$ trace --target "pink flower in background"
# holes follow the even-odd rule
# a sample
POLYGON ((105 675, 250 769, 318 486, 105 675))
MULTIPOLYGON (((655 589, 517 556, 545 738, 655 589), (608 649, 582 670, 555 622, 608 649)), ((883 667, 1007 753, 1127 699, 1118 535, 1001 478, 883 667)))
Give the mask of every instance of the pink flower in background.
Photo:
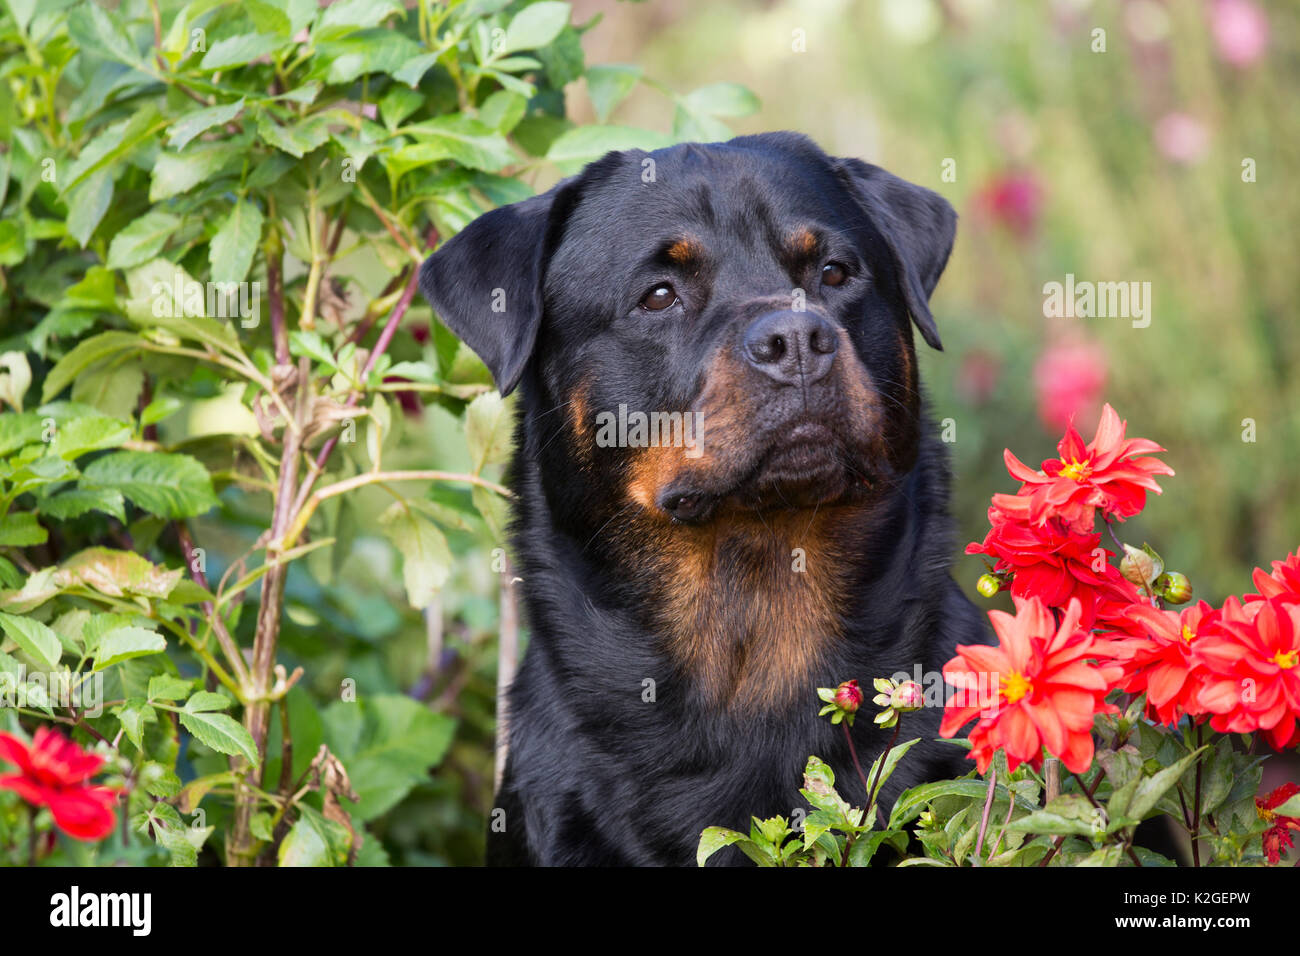
POLYGON ((1034 368, 1034 377, 1040 420, 1049 431, 1060 431, 1069 425, 1072 416, 1077 416, 1081 424, 1095 420, 1107 377, 1107 364, 1104 351, 1097 345, 1079 342, 1050 345, 1041 355, 1034 368))
POLYGON ((1030 172, 1005 172, 994 175, 977 190, 974 200, 977 213, 1008 229, 1020 238, 1027 238, 1034 233, 1041 214, 1043 191, 1038 179, 1030 172))
POLYGON ((1211 28, 1218 54, 1223 61, 1237 67, 1247 67, 1259 60, 1264 54, 1268 44, 1269 29, 1267 17, 1263 10, 1251 0, 1215 0, 1211 8, 1211 28))
POLYGON ((1171 161, 1183 164, 1191 164, 1197 162, 1204 156, 1209 144, 1209 132, 1205 125, 1198 119, 1186 113, 1174 112, 1165 115, 1156 124, 1154 134, 1157 147, 1164 156, 1171 161))
POLYGON ((985 404, 993 395, 1001 376, 1001 363, 997 356, 985 350, 976 349, 969 352, 963 359, 959 367, 956 384, 957 391, 966 403, 976 406, 985 404))

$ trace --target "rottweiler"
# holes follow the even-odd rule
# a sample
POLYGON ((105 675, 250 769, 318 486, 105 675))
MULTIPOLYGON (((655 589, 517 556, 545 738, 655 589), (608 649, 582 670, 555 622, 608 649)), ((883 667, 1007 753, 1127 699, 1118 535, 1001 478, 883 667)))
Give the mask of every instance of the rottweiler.
MULTIPOLYGON (((928 302, 955 242, 956 212, 938 195, 860 160, 833 158, 801 134, 772 132, 722 142, 610 153, 543 194, 483 214, 424 262, 419 284, 438 315, 486 363, 502 395, 520 389, 510 482, 515 493, 511 538, 531 638, 507 700, 508 756, 488 838, 489 865, 692 865, 702 829, 714 824, 748 831, 750 817, 795 813, 805 762, 813 753, 831 764, 844 797, 859 807, 866 799, 840 727, 819 714, 818 689, 856 678, 871 697, 871 677, 920 672, 932 683, 958 643, 987 642, 986 620, 950 577, 955 550, 945 449, 924 410, 911 326, 935 350, 942 346, 928 302)), ((906 738, 921 737, 881 793, 886 808, 905 787, 969 770, 962 750, 936 739, 942 708, 938 689, 925 709, 906 717, 906 738)), ((851 732, 865 767, 889 743, 868 702, 851 732)), ((746 863, 734 847, 714 855, 713 864, 746 863)))

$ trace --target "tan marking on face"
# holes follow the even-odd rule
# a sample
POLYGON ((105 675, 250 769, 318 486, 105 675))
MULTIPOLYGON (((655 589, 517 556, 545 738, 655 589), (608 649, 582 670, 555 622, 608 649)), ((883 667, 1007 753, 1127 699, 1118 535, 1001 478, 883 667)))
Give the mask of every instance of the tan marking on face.
POLYGON ((817 238, 813 232, 805 227, 794 232, 789 241, 790 250, 797 255, 807 256, 812 254, 816 249, 818 244, 817 238))
POLYGON ((702 247, 698 240, 691 238, 684 238, 675 242, 668 248, 667 253, 669 259, 678 264, 684 265, 697 260, 702 257, 702 247))

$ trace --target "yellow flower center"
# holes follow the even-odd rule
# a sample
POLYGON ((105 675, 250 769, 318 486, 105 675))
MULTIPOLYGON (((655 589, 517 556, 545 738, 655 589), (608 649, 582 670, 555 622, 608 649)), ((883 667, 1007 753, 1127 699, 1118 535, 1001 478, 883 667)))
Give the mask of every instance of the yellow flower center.
POLYGON ((1089 464, 1071 459, 1068 463, 1062 460, 1063 464, 1059 474, 1077 482, 1082 482, 1090 477, 1092 470, 1089 464))
POLYGON ((1185 643, 1190 644, 1197 636, 1195 632, 1187 625, 1182 626, 1181 636, 1185 643))
POLYGON ((1279 652, 1274 656, 1273 660, 1281 669, 1288 670, 1295 668, 1300 662, 1300 651, 1293 650, 1283 652, 1279 652))
POLYGON ((1032 691, 1032 684, 1028 679, 1018 672, 1013 672, 1000 680, 1000 689, 1009 704, 1014 704, 1032 691))

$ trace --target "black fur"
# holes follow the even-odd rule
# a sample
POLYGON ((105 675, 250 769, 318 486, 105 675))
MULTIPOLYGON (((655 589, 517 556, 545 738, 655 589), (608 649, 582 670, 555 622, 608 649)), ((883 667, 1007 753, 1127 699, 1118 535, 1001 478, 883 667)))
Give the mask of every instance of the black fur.
MULTIPOLYGON (((832 765, 843 796, 859 806, 865 797, 839 728, 819 716, 815 688, 857 677, 869 699, 852 732, 865 765, 881 752, 890 734, 872 725, 871 677, 939 671, 957 644, 988 641, 984 616, 962 595, 948 571, 956 546, 947 509, 949 475, 942 445, 919 409, 919 389, 901 390, 914 363, 908 317, 936 349, 940 342, 927 302, 951 250, 956 217, 944 199, 862 162, 831 159, 804 137, 781 133, 656 151, 611 154, 542 196, 484 215, 443 246, 422 268, 421 287, 443 320, 486 361, 503 394, 522 384, 511 484, 518 495, 511 537, 532 638, 509 696, 509 757, 496 805, 505 811, 505 831, 489 833, 488 860, 492 864, 593 865, 691 864, 702 828, 717 824, 747 830, 750 816, 788 815, 805 804, 797 790, 810 753, 832 765), (810 307, 847 330, 858 358, 884 395, 883 455, 856 459, 872 478, 844 495, 863 495, 870 525, 845 539, 849 597, 838 610, 843 629, 818 656, 801 695, 769 706, 723 706, 708 698, 666 646, 654 614, 669 587, 617 532, 628 516, 629 461, 621 449, 602 449, 597 459, 582 461, 569 413, 578 390, 597 408, 685 408, 698 395, 711 362, 754 314, 748 303, 789 295, 792 286, 807 286, 810 307), (824 288, 776 251, 789 226, 812 222, 837 259, 851 261, 854 280, 841 289, 824 288), (665 262, 661 246, 684 231, 701 237, 707 260, 683 270, 665 262), (684 302, 665 313, 646 313, 636 305, 646 289, 669 275, 684 302), (646 678, 655 681, 655 702, 642 700, 646 678)), ((941 706, 907 716, 903 739, 922 736, 883 791, 885 807, 907 786, 968 770, 962 750, 936 739, 941 706)), ((763 402, 754 398, 755 434, 767 427, 763 402)), ((716 854, 715 863, 745 863, 735 849, 716 854)))

